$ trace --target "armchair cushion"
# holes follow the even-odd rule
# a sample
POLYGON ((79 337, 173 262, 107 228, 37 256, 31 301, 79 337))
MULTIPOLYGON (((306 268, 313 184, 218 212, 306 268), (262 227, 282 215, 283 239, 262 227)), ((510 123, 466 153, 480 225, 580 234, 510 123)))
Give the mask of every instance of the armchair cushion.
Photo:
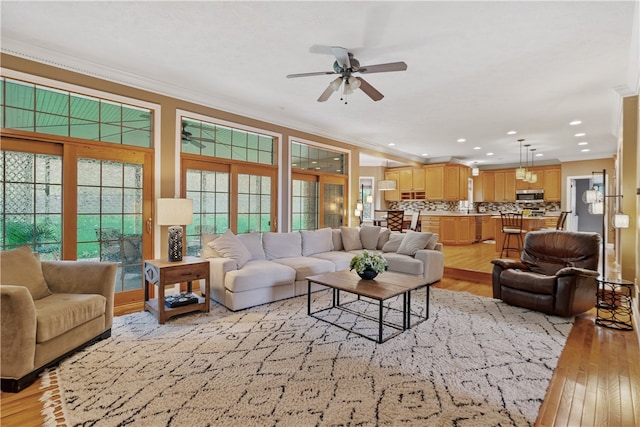
POLYGON ((104 315, 106 307, 106 299, 104 296, 95 294, 69 294, 62 293, 58 294, 53 294, 45 298, 35 301, 37 326, 36 335, 36 343, 40 343, 45 342, 89 321, 104 315))
POLYGON ((28 245, 16 249, 0 252, 0 284, 26 287, 34 300, 38 300, 51 294, 43 275, 40 261, 37 255, 33 255, 28 245))
POLYGON ((555 276, 548 276, 533 272, 524 271, 513 269, 509 269, 502 272, 501 277, 501 284, 510 288, 517 289, 538 294, 546 294, 551 295, 555 292, 556 278, 555 276))

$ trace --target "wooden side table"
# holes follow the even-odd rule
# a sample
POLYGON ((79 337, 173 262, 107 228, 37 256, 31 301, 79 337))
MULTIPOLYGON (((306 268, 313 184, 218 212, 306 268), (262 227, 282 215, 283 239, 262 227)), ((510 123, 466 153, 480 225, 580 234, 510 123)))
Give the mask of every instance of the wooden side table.
POLYGON ((188 282, 187 292, 192 293, 192 281, 205 279, 207 290, 210 286, 209 262, 197 257, 187 256, 181 261, 171 262, 166 259, 145 260, 144 265, 145 280, 144 295, 144 310, 152 313, 157 317, 160 324, 164 324, 167 319, 182 314, 198 311, 209 312, 210 308, 210 302, 207 296, 199 296, 197 303, 171 308, 165 306, 165 286, 172 285, 182 282, 188 282), (158 294, 156 298, 150 298, 150 288, 153 284, 158 286, 158 294))

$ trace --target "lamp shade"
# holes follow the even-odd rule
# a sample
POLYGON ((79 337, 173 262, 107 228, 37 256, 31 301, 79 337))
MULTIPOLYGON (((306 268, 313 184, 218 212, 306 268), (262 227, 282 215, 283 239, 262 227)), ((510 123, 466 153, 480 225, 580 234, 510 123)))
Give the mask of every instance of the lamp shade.
POLYGON ((396 181, 394 180, 382 180, 378 182, 378 189, 382 191, 393 190, 397 189, 396 188, 396 181))
POLYGON ((629 228, 630 224, 630 219, 629 215, 625 214, 615 214, 614 217, 614 227, 617 228, 629 228))
POLYGON ((600 201, 601 202, 597 202, 589 204, 588 208, 588 212, 591 214, 596 215, 600 215, 604 213, 604 202, 600 201))
POLYGON ((156 223, 159 225, 183 225, 192 224, 193 218, 193 199, 161 198, 156 200, 156 223))
POLYGON ((515 170, 515 178, 519 180, 523 180, 525 177, 526 173, 526 169, 522 167, 520 167, 515 170))

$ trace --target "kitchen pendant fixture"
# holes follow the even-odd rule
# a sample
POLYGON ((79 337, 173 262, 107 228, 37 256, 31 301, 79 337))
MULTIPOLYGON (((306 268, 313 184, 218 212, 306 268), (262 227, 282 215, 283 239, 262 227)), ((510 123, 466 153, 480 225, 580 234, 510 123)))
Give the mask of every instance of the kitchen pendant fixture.
MULTIPOLYGON (((529 181, 531 183, 536 183, 538 178, 537 177, 537 173, 536 173, 532 171, 531 174, 529 181)), ((535 154, 536 149, 531 149, 532 155, 532 162, 531 166, 533 169, 534 164, 534 160, 535 154)))
POLYGON ((520 144, 520 159, 519 166, 520 167, 516 168, 515 174, 515 178, 520 180, 524 179, 526 172, 526 168, 522 168, 522 144, 524 140, 525 139, 519 139, 518 141, 520 144))

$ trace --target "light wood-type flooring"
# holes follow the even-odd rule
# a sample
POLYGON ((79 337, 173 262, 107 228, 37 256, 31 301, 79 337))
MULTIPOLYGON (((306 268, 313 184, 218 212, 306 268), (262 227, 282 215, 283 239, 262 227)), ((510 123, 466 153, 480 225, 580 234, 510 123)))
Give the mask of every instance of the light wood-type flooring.
MULTIPOLYGON (((594 322, 595 310, 577 316, 574 325, 550 383, 536 423, 537 426, 640 426, 640 352, 636 332, 619 331, 596 326, 594 322)), ((495 246, 489 243, 479 243, 469 246, 445 247, 445 278, 434 286, 455 291, 463 291, 487 297, 492 297, 490 272, 492 267, 490 260, 497 257, 495 246)), ((39 388, 41 383, 38 381, 18 394, 2 393, 0 399, 0 426, 40 426, 44 420, 40 414, 43 405, 39 400, 43 393, 39 388)), ((118 308, 116 314, 121 315, 141 310, 141 303, 118 308)))

